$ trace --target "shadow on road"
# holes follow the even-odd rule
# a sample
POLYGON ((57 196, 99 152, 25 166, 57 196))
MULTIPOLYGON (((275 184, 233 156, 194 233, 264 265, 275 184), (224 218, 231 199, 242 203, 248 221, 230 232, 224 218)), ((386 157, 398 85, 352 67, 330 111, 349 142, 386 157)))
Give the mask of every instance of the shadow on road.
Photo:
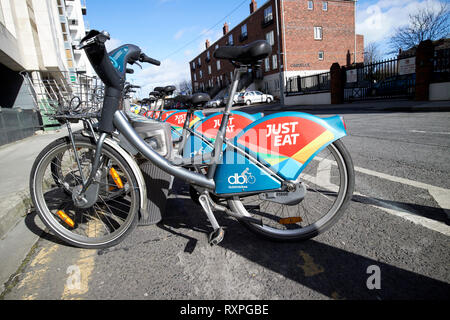
MULTIPOLYGON (((234 220, 217 214, 218 221, 226 230, 226 235, 224 240, 219 246, 235 253, 274 272, 333 299, 380 299, 384 300, 399 299, 447 299, 450 292, 450 284, 379 261, 313 240, 303 242, 289 243, 275 242, 264 239, 250 232, 242 225, 234 220), (372 274, 367 271, 370 266, 379 266, 381 273, 381 290, 368 290, 367 283, 368 279, 372 274)), ((184 197, 170 200, 165 218, 158 226, 173 234, 188 239, 185 252, 192 252, 192 243, 197 240, 187 235, 185 230, 195 230, 207 234, 212 231, 209 223, 200 208, 189 199, 184 197), (184 208, 182 217, 176 208, 184 208)), ((177 194, 186 195, 186 190, 178 189, 177 194)))

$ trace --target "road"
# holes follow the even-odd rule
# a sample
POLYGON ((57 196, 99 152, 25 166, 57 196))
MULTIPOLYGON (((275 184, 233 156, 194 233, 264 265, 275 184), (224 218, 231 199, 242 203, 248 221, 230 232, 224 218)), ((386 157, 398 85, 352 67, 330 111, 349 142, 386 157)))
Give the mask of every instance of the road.
MULTIPOLYGON (((321 116, 343 114, 351 135, 343 140, 353 158, 356 170, 356 188, 353 200, 345 215, 332 229, 310 241, 299 243, 276 243, 264 240, 250 233, 236 221, 219 215, 219 221, 226 229, 225 239, 218 247, 209 247, 206 236, 211 230, 201 209, 190 200, 187 187, 178 181, 168 204, 167 214, 162 224, 151 227, 139 227, 117 247, 96 251, 79 250, 62 244, 50 234, 44 233, 2 295, 4 299, 270 299, 290 300, 311 299, 363 299, 378 300, 401 299, 448 299, 450 295, 449 211, 450 207, 450 112, 371 112, 345 109, 317 112, 321 116), (375 274, 380 274, 379 282, 372 281, 375 274), (78 285, 73 287, 74 278, 79 280, 78 285)), ((29 215, 26 219, 28 227, 38 233, 43 224, 33 215, 29 215)), ((261 107, 247 110, 259 111, 261 107)))

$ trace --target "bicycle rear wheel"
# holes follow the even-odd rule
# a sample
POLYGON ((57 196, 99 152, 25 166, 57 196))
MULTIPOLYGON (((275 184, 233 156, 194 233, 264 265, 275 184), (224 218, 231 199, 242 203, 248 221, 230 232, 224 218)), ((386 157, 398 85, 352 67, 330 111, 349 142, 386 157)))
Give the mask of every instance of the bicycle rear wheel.
POLYGON ((98 191, 92 194, 98 195, 94 204, 87 208, 81 208, 75 204, 72 194, 82 183, 82 174, 86 179, 89 175, 92 167, 96 145, 87 138, 76 136, 75 141, 76 150, 80 160, 81 173, 75 159, 75 155, 69 138, 64 138, 57 140, 45 148, 37 158, 32 169, 30 179, 30 190, 33 202, 39 216, 52 233, 64 241, 77 247, 94 249, 111 247, 123 240, 126 236, 137 224, 140 198, 137 186, 137 180, 128 164, 119 154, 107 145, 103 145, 101 164, 94 183, 98 191))
POLYGON ((246 216, 263 220, 263 226, 245 222, 241 222, 252 231, 267 238, 278 240, 306 240, 314 237, 324 232, 337 222, 346 209, 353 195, 355 181, 353 164, 350 155, 341 141, 337 141, 325 149, 314 158, 301 174, 299 183, 296 187, 303 189, 304 197, 299 196, 295 202, 295 196, 285 203, 281 203, 278 193, 272 194, 261 194, 244 197, 236 196, 228 201, 229 206, 234 212, 246 216))

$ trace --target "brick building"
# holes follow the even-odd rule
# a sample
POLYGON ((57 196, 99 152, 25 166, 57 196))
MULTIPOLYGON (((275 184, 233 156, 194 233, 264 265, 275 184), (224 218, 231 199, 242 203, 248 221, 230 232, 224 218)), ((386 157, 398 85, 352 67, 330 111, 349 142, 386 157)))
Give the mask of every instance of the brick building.
POLYGON ((244 45, 256 40, 265 39, 271 43, 273 47, 272 54, 264 61, 259 71, 252 71, 245 80, 244 88, 251 83, 251 87, 279 96, 280 82, 279 72, 281 65, 284 79, 294 76, 305 76, 328 71, 334 62, 344 65, 355 62, 364 62, 364 39, 362 35, 355 35, 355 9, 356 5, 354 0, 269 0, 259 7, 256 0, 250 0, 250 15, 244 20, 231 30, 226 22, 223 28, 223 36, 212 44, 206 39, 205 50, 190 62, 191 78, 194 91, 206 91, 214 95, 229 84, 233 67, 228 61, 216 61, 213 56, 214 50, 220 46, 231 45, 244 45), (278 46, 281 53, 280 60, 278 54, 278 46), (275 25, 278 20, 279 28, 275 25))

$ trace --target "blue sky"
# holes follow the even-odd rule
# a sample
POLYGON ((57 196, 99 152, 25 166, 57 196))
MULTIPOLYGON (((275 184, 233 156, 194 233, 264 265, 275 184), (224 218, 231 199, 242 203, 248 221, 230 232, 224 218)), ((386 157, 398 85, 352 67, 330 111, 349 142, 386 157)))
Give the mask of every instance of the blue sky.
MULTIPOLYGON (((190 79, 189 62, 204 49, 205 40, 209 39, 213 44, 222 34, 223 23, 227 21, 232 28, 249 15, 249 0, 106 0, 87 0, 87 20, 91 29, 107 30, 111 35, 112 39, 109 43, 110 48, 116 47, 121 44, 132 43, 141 47, 149 56, 162 61, 161 67, 145 66, 130 78, 135 83, 143 86, 141 97, 146 96, 155 86, 177 84, 184 79, 190 79)), ((439 2, 449 2, 450 0, 359 0, 357 10, 357 32, 364 34, 366 43, 376 41, 383 45, 394 28, 407 22, 409 13, 426 4, 437 6, 439 2)), ((267 0, 257 0, 259 7, 267 0)))

